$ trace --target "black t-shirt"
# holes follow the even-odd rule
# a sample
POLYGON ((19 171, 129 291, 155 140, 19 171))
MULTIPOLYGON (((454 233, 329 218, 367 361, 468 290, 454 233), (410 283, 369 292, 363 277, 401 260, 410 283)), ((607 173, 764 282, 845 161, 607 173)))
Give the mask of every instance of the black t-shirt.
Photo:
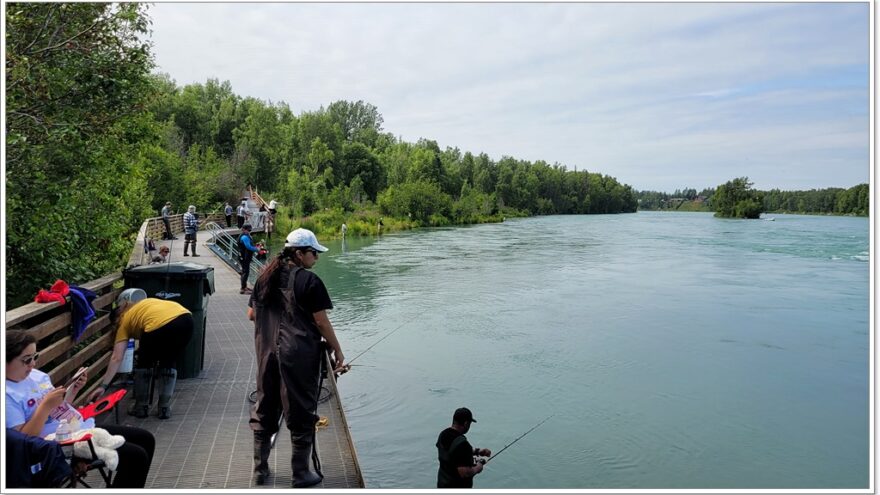
MULTIPOLYGON (((314 313, 324 310, 332 309, 333 305, 326 287, 318 276, 309 270, 301 269, 297 275, 294 284, 294 293, 298 304, 310 317, 314 313)), ((287 288, 289 281, 289 277, 295 268, 288 269, 282 267, 279 279, 279 288, 287 288)), ((258 280, 248 302, 248 306, 253 308, 256 295, 260 287, 258 280)))
MULTIPOLYGON (((453 451, 449 453, 449 462, 444 462, 442 454, 439 458, 440 465, 438 472, 438 488, 473 488, 473 477, 468 477, 464 478, 459 475, 457 467, 471 467, 475 465, 473 455, 474 449, 466 439, 459 443, 453 451)), ((459 437, 463 437, 465 435, 450 427, 442 431, 439 436, 437 441, 438 451, 438 456, 441 449, 448 452, 454 440, 459 437)))

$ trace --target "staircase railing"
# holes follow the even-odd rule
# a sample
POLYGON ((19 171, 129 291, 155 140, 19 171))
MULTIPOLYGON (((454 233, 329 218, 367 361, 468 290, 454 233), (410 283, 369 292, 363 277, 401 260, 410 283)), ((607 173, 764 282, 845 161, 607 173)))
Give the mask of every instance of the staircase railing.
MULTIPOLYGON (((239 273, 241 272, 240 254, 238 248, 238 243, 236 237, 232 236, 221 226, 214 222, 209 222, 205 225, 205 229, 212 237, 206 242, 207 246, 225 262, 239 273)), ((252 259, 248 280, 252 287, 261 272, 265 264, 254 256, 252 259)))
MULTIPOLYGON (((251 200, 256 206, 257 210, 264 206, 268 212, 269 207, 269 203, 265 201, 259 193, 252 187, 248 186, 247 194, 248 194, 251 200)), ((269 213, 265 214, 264 223, 260 230, 269 233, 274 233, 275 228, 274 221, 274 216, 269 213)))

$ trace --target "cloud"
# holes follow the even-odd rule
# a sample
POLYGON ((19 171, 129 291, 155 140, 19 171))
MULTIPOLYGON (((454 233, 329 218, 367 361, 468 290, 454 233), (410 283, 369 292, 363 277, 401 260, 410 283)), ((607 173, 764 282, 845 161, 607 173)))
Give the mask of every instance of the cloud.
POLYGON ((424 137, 467 151, 560 163, 612 175, 640 190, 712 186, 748 172, 758 187, 849 186, 868 180, 868 40, 868 4, 747 4, 479 3, 293 4, 159 3, 151 8, 157 64, 181 84, 203 82, 210 77, 229 81, 237 94, 288 103, 295 112, 311 111, 337 100, 365 100, 379 107, 387 131, 411 141, 424 137))

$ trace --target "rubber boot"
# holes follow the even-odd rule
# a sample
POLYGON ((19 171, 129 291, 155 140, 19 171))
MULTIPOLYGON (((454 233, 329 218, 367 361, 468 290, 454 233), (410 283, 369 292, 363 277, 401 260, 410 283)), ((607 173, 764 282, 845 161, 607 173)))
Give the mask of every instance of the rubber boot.
POLYGON ((254 431, 254 453, 253 451, 255 483, 257 485, 264 485, 270 473, 268 465, 268 458, 270 454, 272 445, 271 442, 271 435, 265 431, 254 431))
POLYGON ((314 432, 304 435, 297 435, 291 432, 292 450, 292 488, 304 488, 316 485, 323 480, 323 476, 320 472, 320 468, 314 443, 315 434, 314 432), (313 462, 317 469, 317 473, 312 471, 311 466, 313 462))
POLYGON ((184 241, 184 251, 183 256, 189 256, 188 252, 189 246, 189 241, 184 241))
POLYGON ((191 245, 192 255, 194 257, 198 257, 201 255, 196 254, 196 241, 192 241, 191 245))
POLYGON ((157 385, 159 392, 158 406, 159 412, 158 417, 163 420, 171 418, 171 411, 170 404, 176 383, 177 375, 177 370, 174 368, 164 368, 159 370, 159 379, 157 385))
POLYGON ((147 418, 150 407, 150 387, 153 376, 153 372, 152 368, 137 368, 133 370, 134 379, 133 390, 135 398, 135 402, 129 411, 129 414, 139 418, 147 418))

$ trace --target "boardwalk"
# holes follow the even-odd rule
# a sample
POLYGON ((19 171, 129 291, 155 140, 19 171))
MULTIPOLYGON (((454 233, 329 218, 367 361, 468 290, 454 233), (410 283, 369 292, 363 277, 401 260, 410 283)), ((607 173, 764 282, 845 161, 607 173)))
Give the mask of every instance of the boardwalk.
MULTIPOLYGON (((149 417, 141 420, 121 413, 120 423, 145 428, 156 436, 157 446, 146 488, 177 489, 259 488, 252 484, 252 433, 248 426, 250 406, 247 395, 255 389, 255 363, 252 322, 246 319, 247 296, 239 294, 239 275, 203 246, 208 234, 199 232, 199 258, 183 257, 183 240, 174 241, 172 247, 172 261, 189 261, 214 267, 216 290, 207 307, 206 343, 204 368, 198 377, 179 381, 172 404, 172 419, 161 421, 157 419, 155 401, 149 417)), ((319 407, 319 416, 329 419, 329 425, 318 432, 318 445, 325 479, 319 488, 357 488, 362 486, 362 478, 334 382, 325 380, 322 397, 329 396, 319 407)), ((289 488, 291 484, 290 445, 289 431, 283 426, 270 460, 272 476, 265 488, 289 488)), ((103 419, 113 421, 111 413, 103 419)))

